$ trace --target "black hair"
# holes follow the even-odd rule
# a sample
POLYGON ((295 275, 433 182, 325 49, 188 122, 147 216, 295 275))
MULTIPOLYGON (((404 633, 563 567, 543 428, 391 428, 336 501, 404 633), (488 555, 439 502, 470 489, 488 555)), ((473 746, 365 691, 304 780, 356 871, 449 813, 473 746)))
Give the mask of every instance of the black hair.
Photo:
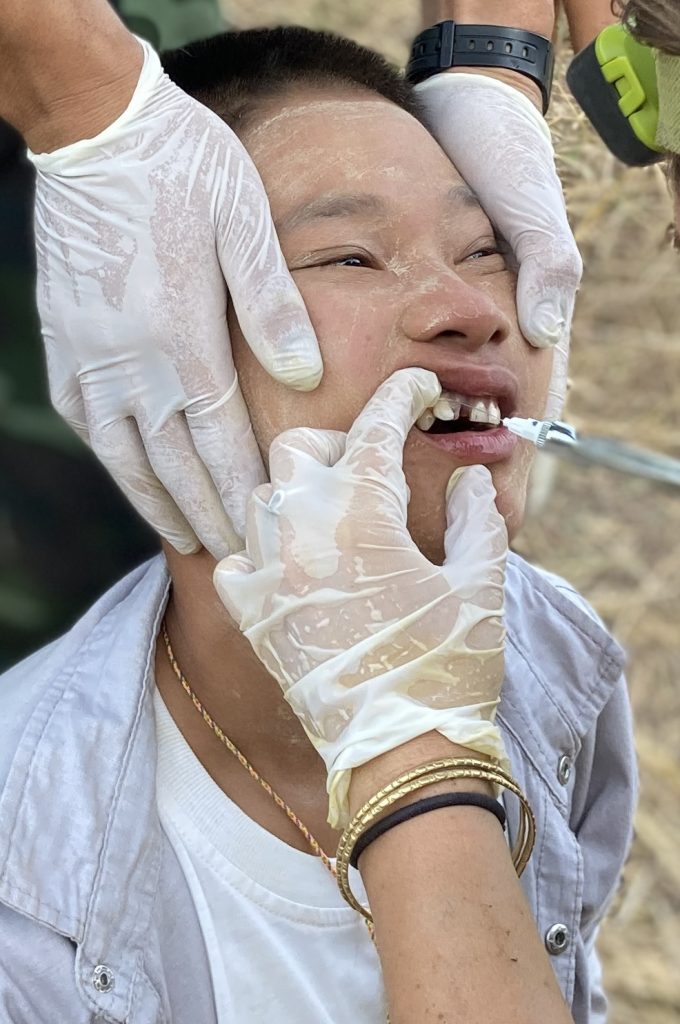
POLYGON ((327 86, 342 85, 376 93, 420 119, 420 108, 412 87, 397 69, 377 53, 339 35, 295 26, 227 32, 163 54, 160 58, 169 77, 186 92, 213 110, 239 135, 247 130, 258 107, 264 99, 275 96, 296 85, 327 86))

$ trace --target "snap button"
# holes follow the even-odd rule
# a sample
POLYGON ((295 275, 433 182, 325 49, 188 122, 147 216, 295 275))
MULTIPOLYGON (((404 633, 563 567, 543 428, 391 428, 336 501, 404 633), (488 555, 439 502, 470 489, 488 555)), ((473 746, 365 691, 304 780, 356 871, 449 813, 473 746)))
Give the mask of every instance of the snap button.
POLYGON ((572 764, 571 758, 564 754, 559 760, 558 764, 557 773, 558 781, 563 785, 567 784, 571 776, 572 764))
POLYGON ((564 952, 568 947, 570 943, 570 932, 567 926, 562 923, 556 923, 546 932, 545 939, 545 944, 548 951, 551 955, 557 956, 564 952))
POLYGON ((114 988, 115 982, 115 975, 107 965, 103 964, 99 964, 94 967, 92 978, 92 982, 96 990, 100 992, 109 992, 114 988))

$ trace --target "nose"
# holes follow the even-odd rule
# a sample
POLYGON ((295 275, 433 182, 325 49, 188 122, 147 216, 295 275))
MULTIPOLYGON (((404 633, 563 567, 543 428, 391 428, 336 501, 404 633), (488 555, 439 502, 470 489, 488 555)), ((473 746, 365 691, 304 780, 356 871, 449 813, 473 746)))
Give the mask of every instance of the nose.
POLYGON ((464 351, 475 351, 487 344, 502 343, 509 335, 511 326, 510 321, 487 290, 477 283, 471 284, 449 268, 444 268, 439 271, 430 273, 427 280, 414 290, 403 313, 401 325, 404 332, 411 341, 421 342, 446 341, 454 343, 464 351))

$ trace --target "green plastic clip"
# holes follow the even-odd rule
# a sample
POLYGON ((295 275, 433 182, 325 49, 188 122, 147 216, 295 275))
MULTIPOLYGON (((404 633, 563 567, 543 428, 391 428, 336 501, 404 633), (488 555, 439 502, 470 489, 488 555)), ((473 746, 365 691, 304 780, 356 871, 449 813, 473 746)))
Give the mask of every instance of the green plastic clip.
POLYGON ((658 161, 665 151, 656 141, 659 118, 659 100, 655 51, 634 39, 622 24, 613 24, 605 28, 594 41, 573 59, 567 72, 567 80, 572 92, 605 143, 614 155, 629 165, 644 165, 658 161))
POLYGON ((638 140, 655 152, 663 152, 656 142, 659 108, 655 51, 634 39, 622 24, 605 27, 595 40, 595 51, 605 80, 615 87, 620 97, 618 104, 620 111, 628 120, 638 140))

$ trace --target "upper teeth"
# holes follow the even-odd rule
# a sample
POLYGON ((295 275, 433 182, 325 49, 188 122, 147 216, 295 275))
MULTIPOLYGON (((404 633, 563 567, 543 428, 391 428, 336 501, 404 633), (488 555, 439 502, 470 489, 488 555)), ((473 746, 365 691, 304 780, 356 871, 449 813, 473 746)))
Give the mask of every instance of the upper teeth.
POLYGON ((501 415, 499 405, 494 399, 469 396, 454 392, 442 391, 441 395, 432 408, 426 409, 416 421, 418 427, 422 430, 429 431, 436 419, 450 421, 460 418, 461 414, 466 417, 472 422, 487 423, 497 426, 501 421, 501 415))

